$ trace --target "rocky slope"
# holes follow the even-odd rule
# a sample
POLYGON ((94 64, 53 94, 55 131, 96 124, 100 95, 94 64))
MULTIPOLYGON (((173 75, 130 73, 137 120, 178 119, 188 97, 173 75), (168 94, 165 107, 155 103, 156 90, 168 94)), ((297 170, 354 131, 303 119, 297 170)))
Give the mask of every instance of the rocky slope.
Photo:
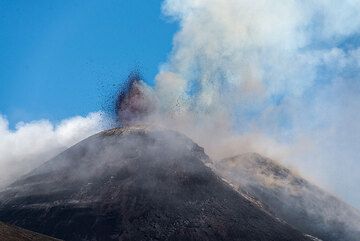
POLYGON ((236 188, 241 193, 250 197, 254 197, 266 210, 302 231, 327 241, 356 241, 360 240, 360 212, 345 203, 302 178, 273 160, 263 157, 255 153, 249 153, 222 160, 216 164, 216 170, 236 188))
POLYGON ((5 241, 61 241, 58 239, 53 238, 43 235, 39 234, 26 230, 14 226, 10 226, 0 222, 0 240, 5 241))
POLYGON ((31 230, 66 240, 216 240, 297 241, 314 240, 285 223, 273 217, 251 200, 235 191, 203 164, 209 161, 203 149, 181 134, 172 131, 156 130, 137 127, 122 129, 114 129, 97 134, 75 145, 11 185, 4 191, 0 193, 0 220, 31 230))

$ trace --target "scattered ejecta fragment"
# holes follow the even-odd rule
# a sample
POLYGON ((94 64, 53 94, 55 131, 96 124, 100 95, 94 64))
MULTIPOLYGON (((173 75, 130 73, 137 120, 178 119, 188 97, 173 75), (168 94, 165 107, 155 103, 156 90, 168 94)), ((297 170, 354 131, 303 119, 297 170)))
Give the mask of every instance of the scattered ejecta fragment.
POLYGON ((155 108, 155 98, 150 89, 143 81, 140 74, 136 70, 129 75, 129 76, 124 88, 119 93, 116 99, 115 108, 115 112, 117 120, 121 126, 129 126, 135 124, 141 124, 150 114, 154 112, 155 108))
POLYGON ((24 1, 0 1, 0 241, 360 241, 360 94, 360 0, 335 1, 301 0, 160 0, 76 1, 38 1, 34 4, 24 1))

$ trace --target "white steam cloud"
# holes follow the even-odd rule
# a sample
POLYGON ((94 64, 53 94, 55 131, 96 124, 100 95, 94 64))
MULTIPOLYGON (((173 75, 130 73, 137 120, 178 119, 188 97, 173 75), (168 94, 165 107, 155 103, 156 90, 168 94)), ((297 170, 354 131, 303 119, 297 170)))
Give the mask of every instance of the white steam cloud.
POLYGON ((180 28, 174 39, 172 52, 167 62, 162 65, 156 81, 155 92, 160 101, 159 109, 161 118, 155 120, 183 132, 205 147, 206 151, 214 158, 221 158, 249 151, 254 151, 286 162, 299 168, 302 173, 326 186, 354 205, 360 208, 360 194, 358 187, 360 166, 358 150, 360 150, 360 47, 360 0, 339 1, 305 0, 252 1, 248 0, 166 0, 163 5, 163 13, 179 22, 180 28))
POLYGON ((10 183, 20 176, 30 171, 43 163, 53 156, 81 140, 101 130, 103 126, 103 117, 102 113, 98 112, 89 114, 85 117, 78 116, 63 120, 58 124, 54 124, 47 120, 42 120, 26 123, 17 123, 15 130, 9 129, 9 124, 6 118, 0 115, 0 188, 10 183))

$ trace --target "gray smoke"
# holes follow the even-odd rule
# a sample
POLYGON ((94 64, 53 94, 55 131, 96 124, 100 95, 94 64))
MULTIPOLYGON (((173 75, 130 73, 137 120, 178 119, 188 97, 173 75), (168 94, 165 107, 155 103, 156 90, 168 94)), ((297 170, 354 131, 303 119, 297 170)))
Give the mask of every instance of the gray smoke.
POLYGON ((360 144, 360 116, 357 112, 360 106, 359 89, 360 49, 356 40, 360 33, 360 1, 282 1, 214 0, 166 0, 163 5, 163 13, 179 23, 180 28, 174 38, 172 51, 167 62, 162 65, 156 79, 155 95, 159 102, 157 113, 150 116, 150 122, 167 126, 185 133, 205 148, 208 154, 217 159, 245 152, 253 151, 282 161, 299 169, 302 174, 333 191, 354 205, 360 208, 360 193, 358 189, 360 165, 358 161, 360 144))

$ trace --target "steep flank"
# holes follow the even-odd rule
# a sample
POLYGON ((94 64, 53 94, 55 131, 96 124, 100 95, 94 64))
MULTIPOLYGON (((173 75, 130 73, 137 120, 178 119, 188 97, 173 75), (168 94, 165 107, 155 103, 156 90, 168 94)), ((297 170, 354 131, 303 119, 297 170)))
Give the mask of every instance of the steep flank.
POLYGON ((249 195, 256 198, 260 204, 269 212, 280 218, 305 233, 307 233, 327 241, 358 241, 360 236, 360 212, 347 204, 304 179, 278 163, 268 158, 263 157, 255 153, 245 154, 225 159, 216 164, 216 170, 226 179, 235 186, 235 188, 245 195, 249 195))
POLYGON ((0 240, 5 241, 60 241, 60 240, 36 233, 16 227, 7 225, 1 222, 0 223, 0 240))

